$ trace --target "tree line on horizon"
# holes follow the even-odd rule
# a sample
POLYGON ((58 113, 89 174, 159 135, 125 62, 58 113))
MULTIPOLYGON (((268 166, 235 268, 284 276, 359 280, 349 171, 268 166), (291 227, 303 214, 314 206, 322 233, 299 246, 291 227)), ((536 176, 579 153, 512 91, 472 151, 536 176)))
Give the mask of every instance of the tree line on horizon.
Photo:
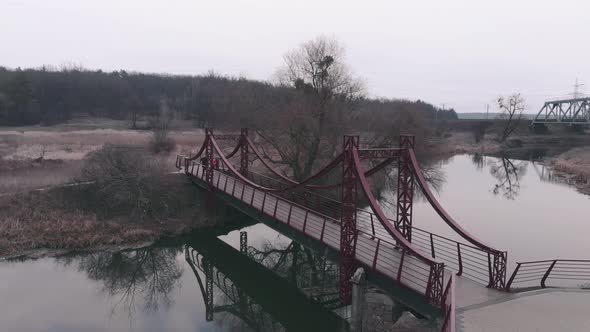
MULTIPOLYGON (((11 69, 0 66, 0 126, 53 125, 65 122, 77 116, 103 117, 130 121, 130 127, 136 127, 139 120, 158 113, 163 98, 169 104, 179 119, 192 120, 197 127, 209 126, 232 128, 243 126, 255 126, 257 121, 270 115, 280 117, 281 111, 303 106, 307 87, 273 84, 266 82, 218 75, 212 72, 205 75, 193 76, 153 74, 121 71, 108 72, 78 68, 67 68, 59 69, 47 67, 32 69, 11 69)), ((445 120, 458 118, 454 109, 442 110, 426 102, 418 101, 367 98, 363 96, 352 100, 342 101, 346 107, 353 107, 357 115, 363 118, 382 118, 395 113, 412 113, 419 118, 445 120)))

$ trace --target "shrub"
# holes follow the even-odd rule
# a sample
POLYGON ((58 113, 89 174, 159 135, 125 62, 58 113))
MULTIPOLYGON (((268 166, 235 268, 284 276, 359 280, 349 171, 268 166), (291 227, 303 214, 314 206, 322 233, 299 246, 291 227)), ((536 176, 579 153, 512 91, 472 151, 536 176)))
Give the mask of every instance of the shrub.
POLYGON ((91 153, 85 162, 82 169, 82 180, 93 182, 87 201, 97 204, 97 210, 104 209, 105 216, 125 215, 142 220, 147 217, 156 218, 167 214, 170 209, 171 191, 166 189, 165 165, 159 160, 154 158, 144 149, 135 147, 107 145, 100 150, 91 153))
POLYGON ((165 99, 162 99, 159 112, 153 115, 150 119, 149 123, 152 130, 151 148, 153 152, 158 153, 163 151, 168 152, 172 151, 175 147, 175 141, 169 137, 170 125, 172 118, 172 113, 165 99))

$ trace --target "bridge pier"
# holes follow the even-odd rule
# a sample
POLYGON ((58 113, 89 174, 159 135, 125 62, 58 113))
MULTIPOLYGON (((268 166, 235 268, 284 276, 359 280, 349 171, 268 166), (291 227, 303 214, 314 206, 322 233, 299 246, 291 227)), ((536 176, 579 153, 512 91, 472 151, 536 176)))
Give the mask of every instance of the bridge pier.
POLYGON ((351 332, 363 332, 363 320, 364 308, 366 285, 366 278, 365 273, 363 268, 358 268, 351 279, 352 287, 351 315, 351 332))

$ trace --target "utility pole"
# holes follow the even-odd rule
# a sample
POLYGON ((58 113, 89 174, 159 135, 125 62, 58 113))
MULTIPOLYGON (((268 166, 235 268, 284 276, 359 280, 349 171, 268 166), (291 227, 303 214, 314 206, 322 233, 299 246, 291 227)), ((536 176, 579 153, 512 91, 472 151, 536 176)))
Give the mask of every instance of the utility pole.
POLYGON ((487 104, 486 113, 486 120, 490 119, 489 118, 489 104, 487 104))
POLYGON ((580 88, 584 86, 584 84, 582 84, 578 83, 578 78, 576 78, 574 86, 573 98, 576 99, 580 97, 580 88))
MULTIPOLYGON (((438 114, 439 110, 435 108, 435 121, 438 121, 438 114)), ((443 102, 442 107, 442 111, 446 110, 445 109, 445 105, 443 102)))

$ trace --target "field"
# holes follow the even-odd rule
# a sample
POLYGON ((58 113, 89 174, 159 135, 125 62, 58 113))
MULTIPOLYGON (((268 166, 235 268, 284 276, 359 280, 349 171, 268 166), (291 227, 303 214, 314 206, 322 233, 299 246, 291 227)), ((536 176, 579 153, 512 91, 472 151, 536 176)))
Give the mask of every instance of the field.
MULTIPOLYGON (((61 184, 76 181, 79 174, 83 159, 91 152, 99 149, 106 144, 114 144, 140 146, 148 146, 152 134, 148 131, 128 129, 129 122, 104 119, 86 119, 50 127, 32 126, 33 127, 0 128, 0 195, 61 184)), ((190 123, 174 123, 175 130, 171 131, 170 136, 176 143, 176 150, 169 154, 161 154, 159 158, 168 158, 172 168, 175 152, 187 153, 192 149, 200 147, 204 134, 202 130, 190 128, 190 123)))

